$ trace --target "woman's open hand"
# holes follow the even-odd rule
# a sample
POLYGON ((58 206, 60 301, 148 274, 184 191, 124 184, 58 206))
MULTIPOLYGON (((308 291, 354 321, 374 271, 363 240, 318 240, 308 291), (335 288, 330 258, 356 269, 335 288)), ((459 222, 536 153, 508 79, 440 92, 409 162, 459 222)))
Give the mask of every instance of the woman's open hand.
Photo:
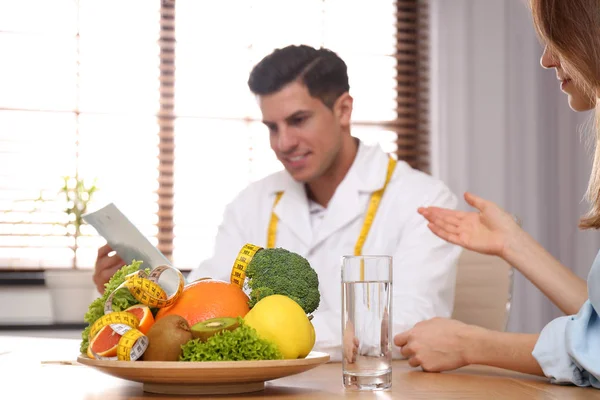
POLYGON ((435 235, 449 242, 480 253, 503 256, 510 240, 514 240, 523 232, 513 217, 495 204, 469 193, 465 193, 464 197, 467 203, 478 210, 478 212, 466 212, 435 207, 419 208, 418 212, 430 222, 428 226, 435 235))

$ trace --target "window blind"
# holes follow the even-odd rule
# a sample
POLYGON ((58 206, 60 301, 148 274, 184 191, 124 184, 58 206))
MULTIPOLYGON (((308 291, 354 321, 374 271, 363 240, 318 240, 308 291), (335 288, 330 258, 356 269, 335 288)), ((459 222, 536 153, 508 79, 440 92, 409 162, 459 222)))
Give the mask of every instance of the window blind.
POLYGON ((64 209, 67 203, 58 193, 64 175, 96 181, 98 190, 89 206, 91 211, 113 201, 151 241, 181 269, 193 268, 210 254, 225 205, 247 184, 281 168, 269 147, 267 129, 262 126, 259 109, 245 82, 252 67, 274 48, 301 43, 334 49, 347 63, 354 106, 352 133, 366 142, 375 143, 418 168, 428 171, 427 114, 427 6, 425 1, 409 0, 367 2, 359 0, 230 0, 221 2, 137 0, 115 1, 27 0, 0 3, 0 45, 7 61, 0 64, 0 268, 65 267, 73 264, 73 248, 77 248, 77 266, 92 267, 98 245, 105 243, 86 225, 75 243, 64 209))
POLYGON ((72 266, 76 247, 78 267, 93 266, 97 248, 103 242, 89 226, 83 226, 83 236, 74 241, 73 227, 64 211, 69 205, 60 192, 64 176, 79 177, 90 185, 95 179, 99 189, 90 207, 98 207, 113 201, 155 245, 157 236, 158 142, 157 112, 159 100, 159 61, 160 3, 156 1, 134 0, 121 1, 67 0, 23 0, 19 1, 0 1, 0 48, 4 57, 0 67, 0 268, 43 268, 72 266))
POLYGON ((429 145, 429 34, 428 0, 397 0, 397 30, 396 35, 397 41, 396 52, 398 61, 397 68, 397 118, 394 125, 397 136, 397 153, 399 158, 408 162, 412 167, 430 173, 429 145))

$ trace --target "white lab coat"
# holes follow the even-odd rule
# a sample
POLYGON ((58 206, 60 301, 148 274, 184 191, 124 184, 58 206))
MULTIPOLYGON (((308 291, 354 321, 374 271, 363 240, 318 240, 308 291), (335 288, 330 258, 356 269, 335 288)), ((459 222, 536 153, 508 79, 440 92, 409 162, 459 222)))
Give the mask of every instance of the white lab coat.
MULTIPOLYGON (((266 248, 267 232, 276 192, 285 191, 274 211, 279 218, 276 245, 305 256, 319 276, 321 299, 319 308, 313 313, 316 338, 314 350, 328 352, 334 361, 341 358, 341 256, 353 254, 355 244, 361 230, 370 197, 373 192, 383 187, 388 163, 388 155, 378 146, 367 146, 361 142, 354 163, 329 202, 325 216, 314 232, 311 226, 309 204, 303 184, 296 182, 286 171, 280 171, 250 185, 227 206, 217 235, 213 256, 190 273, 188 281, 206 276, 229 281, 234 260, 242 246, 247 242, 266 248)), ((457 199, 442 182, 412 168, 404 162, 399 162, 385 192, 363 248, 363 255, 393 255, 393 284, 392 331, 394 335, 412 327, 415 323, 437 316, 450 318, 453 308, 456 266, 461 249, 438 238, 427 229, 427 222, 416 210, 421 206, 457 207, 457 199)), ((400 357, 396 347, 393 356, 400 357)))

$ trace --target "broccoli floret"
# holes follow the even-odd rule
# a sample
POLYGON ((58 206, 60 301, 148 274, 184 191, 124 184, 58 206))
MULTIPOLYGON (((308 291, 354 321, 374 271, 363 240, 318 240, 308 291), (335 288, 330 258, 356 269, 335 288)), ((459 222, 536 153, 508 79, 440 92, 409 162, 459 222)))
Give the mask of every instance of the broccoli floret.
POLYGON ((247 268, 248 286, 251 290, 249 306, 253 307, 259 300, 270 295, 277 294, 288 296, 299 304, 308 315, 318 308, 320 299, 318 275, 305 258, 297 254, 281 248, 274 249, 262 249, 254 255, 247 268))

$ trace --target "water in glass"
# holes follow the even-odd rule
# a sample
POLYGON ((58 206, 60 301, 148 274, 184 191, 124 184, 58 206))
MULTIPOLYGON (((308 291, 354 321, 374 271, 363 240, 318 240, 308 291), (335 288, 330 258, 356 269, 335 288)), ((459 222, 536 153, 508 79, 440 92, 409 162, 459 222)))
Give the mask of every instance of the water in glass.
POLYGON ((391 377, 392 343, 390 318, 391 308, 391 281, 355 281, 342 283, 342 322, 343 344, 343 379, 345 388, 361 390, 369 390, 386 389, 391 386, 391 377))

